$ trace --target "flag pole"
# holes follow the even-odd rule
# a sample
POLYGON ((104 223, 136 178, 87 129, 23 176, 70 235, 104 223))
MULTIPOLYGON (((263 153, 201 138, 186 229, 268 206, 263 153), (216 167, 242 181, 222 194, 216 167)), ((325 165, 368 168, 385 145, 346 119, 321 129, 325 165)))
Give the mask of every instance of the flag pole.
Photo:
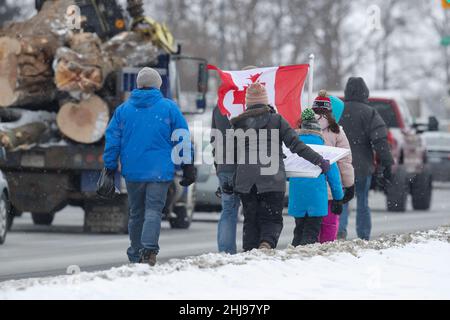
POLYGON ((313 54, 312 53, 309 57, 309 71, 308 90, 308 108, 310 108, 312 107, 313 97, 313 87, 314 75, 314 71, 315 55, 313 54))

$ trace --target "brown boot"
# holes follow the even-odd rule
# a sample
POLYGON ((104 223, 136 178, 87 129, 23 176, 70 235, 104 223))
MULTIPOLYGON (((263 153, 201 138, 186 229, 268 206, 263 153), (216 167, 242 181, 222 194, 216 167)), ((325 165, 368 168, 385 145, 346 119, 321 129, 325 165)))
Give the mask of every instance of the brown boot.
POLYGON ((141 256, 140 263, 144 264, 148 264, 153 267, 154 266, 156 265, 157 259, 157 253, 153 251, 145 250, 143 250, 141 254, 141 256))
POLYGON ((151 253, 149 258, 148 263, 151 267, 155 266, 157 262, 157 255, 155 253, 151 253))
POLYGON ((271 250, 272 248, 270 244, 268 242, 265 241, 261 242, 261 243, 259 247, 260 250, 271 250))

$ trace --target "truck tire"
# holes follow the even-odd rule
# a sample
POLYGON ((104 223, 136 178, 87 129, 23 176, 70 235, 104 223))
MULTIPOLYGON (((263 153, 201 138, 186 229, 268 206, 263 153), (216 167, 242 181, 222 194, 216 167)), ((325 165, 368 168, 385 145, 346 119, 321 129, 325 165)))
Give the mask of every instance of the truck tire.
POLYGON ((19 216, 14 213, 17 211, 15 211, 10 202, 11 201, 7 201, 8 211, 7 228, 9 232, 12 228, 14 221, 15 218, 19 216))
POLYGON ((175 205, 173 209, 173 215, 169 215, 169 221, 171 228, 176 229, 188 229, 192 222, 194 213, 195 201, 195 186, 189 186, 186 197, 186 202, 182 205, 175 205))
POLYGON ((8 209, 8 201, 5 194, 3 193, 0 197, 0 245, 1 245, 5 242, 8 230, 8 226, 10 218, 10 213, 8 209))
POLYGON ((39 12, 41 9, 43 5, 43 3, 47 0, 35 0, 35 9, 39 12))
POLYGON ((430 168, 426 167, 423 172, 419 174, 413 179, 411 189, 412 201, 412 205, 414 210, 429 210, 431 206, 432 192, 432 174, 430 168))
POLYGON ((12 206, 10 201, 8 201, 9 209, 9 213, 8 218, 9 216, 8 223, 8 231, 10 231, 13 225, 15 219, 18 218, 22 217, 23 213, 24 212, 19 211, 15 208, 12 206))
POLYGON ((35 225, 50 226, 52 223, 54 219, 54 213, 32 213, 32 218, 33 222, 35 225))
POLYGON ((187 229, 190 227, 192 220, 192 211, 186 209, 186 207, 175 207, 174 210, 174 214, 177 216, 174 218, 170 218, 169 221, 172 229, 187 229))
POLYGON ((401 165, 393 176, 391 183, 386 189, 386 194, 387 210, 390 212, 405 212, 406 210, 408 190, 407 172, 401 165))
POLYGON ((117 199, 109 201, 96 199, 86 201, 84 208, 85 212, 84 227, 84 232, 89 233, 125 234, 128 234, 128 219, 129 213, 127 195, 122 195, 117 199))

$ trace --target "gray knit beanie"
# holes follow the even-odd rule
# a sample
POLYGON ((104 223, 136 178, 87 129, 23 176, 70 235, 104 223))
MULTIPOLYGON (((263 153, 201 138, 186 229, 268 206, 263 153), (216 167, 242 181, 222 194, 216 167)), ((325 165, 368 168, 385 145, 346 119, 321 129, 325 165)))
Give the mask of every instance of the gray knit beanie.
POLYGON ((148 67, 144 67, 139 73, 137 77, 137 86, 139 89, 146 88, 153 88, 160 89, 162 85, 162 79, 159 73, 154 69, 148 67))

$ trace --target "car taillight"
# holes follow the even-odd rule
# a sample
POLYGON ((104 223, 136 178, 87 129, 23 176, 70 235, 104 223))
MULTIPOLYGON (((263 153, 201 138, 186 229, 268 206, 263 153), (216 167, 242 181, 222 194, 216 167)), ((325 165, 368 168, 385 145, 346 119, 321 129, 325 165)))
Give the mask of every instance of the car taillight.
POLYGON ((398 144, 396 139, 394 137, 391 131, 388 131, 387 140, 389 144, 391 147, 391 149, 396 149, 397 145, 398 144))
POLYGON ((87 163, 91 163, 96 161, 96 156, 92 154, 88 154, 87 156, 86 154, 86 161, 87 163))

